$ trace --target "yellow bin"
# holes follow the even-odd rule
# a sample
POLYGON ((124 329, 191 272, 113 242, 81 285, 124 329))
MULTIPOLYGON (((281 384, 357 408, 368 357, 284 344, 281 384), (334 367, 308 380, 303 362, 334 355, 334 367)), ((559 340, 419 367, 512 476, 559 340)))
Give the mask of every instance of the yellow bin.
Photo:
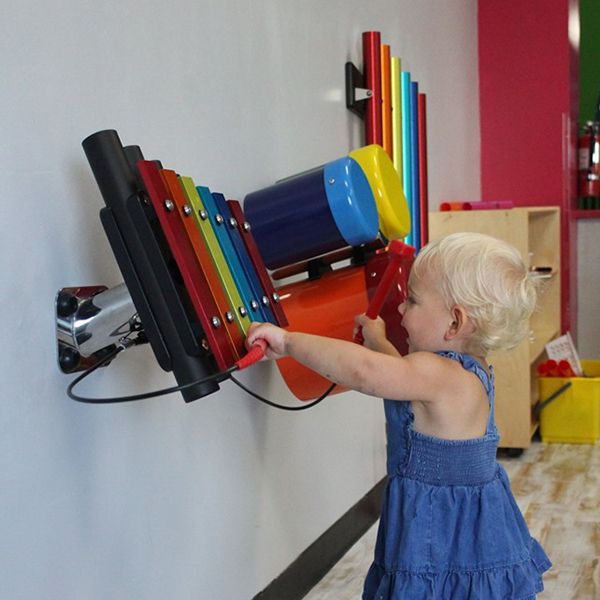
POLYGON ((587 444, 595 444, 600 438, 600 360, 582 360, 582 367, 586 377, 573 377, 569 378, 551 377, 539 377, 539 384, 540 402, 544 401, 560 388, 570 382, 571 386, 553 401, 541 410, 540 417, 540 433, 543 442, 587 444))

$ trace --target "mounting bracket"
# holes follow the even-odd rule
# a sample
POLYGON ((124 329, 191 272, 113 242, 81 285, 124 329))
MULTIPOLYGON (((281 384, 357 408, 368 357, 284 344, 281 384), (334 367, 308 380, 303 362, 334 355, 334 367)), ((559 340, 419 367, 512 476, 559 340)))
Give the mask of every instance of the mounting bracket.
POLYGON ((372 90, 365 88, 365 77, 352 62, 346 62, 345 67, 345 81, 346 107, 361 118, 364 118, 366 110, 366 104, 373 94, 372 90))

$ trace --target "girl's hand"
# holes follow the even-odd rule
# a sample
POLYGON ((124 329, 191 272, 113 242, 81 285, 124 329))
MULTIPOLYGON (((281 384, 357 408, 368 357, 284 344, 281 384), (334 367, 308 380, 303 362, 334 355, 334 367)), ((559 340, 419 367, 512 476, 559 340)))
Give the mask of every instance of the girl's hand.
POLYGON ((283 329, 268 323, 255 323, 250 324, 245 344, 249 349, 257 339, 262 339, 268 344, 265 352, 265 356, 270 359, 278 359, 286 355, 286 342, 287 332, 283 329))
POLYGON ((375 319, 371 319, 364 314, 362 314, 355 317, 355 324, 354 335, 361 326, 364 340, 363 346, 375 351, 382 351, 383 347, 389 344, 387 340, 385 323, 381 317, 376 317, 375 319))

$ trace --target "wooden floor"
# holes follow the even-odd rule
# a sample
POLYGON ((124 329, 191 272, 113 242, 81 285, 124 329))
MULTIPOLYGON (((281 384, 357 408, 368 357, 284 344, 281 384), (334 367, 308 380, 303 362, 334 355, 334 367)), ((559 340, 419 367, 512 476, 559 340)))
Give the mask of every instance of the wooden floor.
MULTIPOLYGON (((538 596, 538 600, 600 600, 600 445, 579 445, 545 444, 536 442, 517 459, 503 458, 499 459, 508 473, 515 496, 533 535, 540 541, 553 563, 553 567, 544 577, 545 591, 538 596)), ((358 600, 361 595, 363 579, 372 559, 376 530, 376 524, 363 537, 303 600, 358 600)))

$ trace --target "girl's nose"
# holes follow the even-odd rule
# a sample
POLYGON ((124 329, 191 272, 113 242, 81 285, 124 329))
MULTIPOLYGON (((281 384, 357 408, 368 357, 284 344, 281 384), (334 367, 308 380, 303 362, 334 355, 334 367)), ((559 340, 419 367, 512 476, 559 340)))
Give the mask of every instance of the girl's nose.
POLYGON ((398 311, 403 317, 405 312, 406 306, 406 301, 405 301, 398 305, 398 311))

